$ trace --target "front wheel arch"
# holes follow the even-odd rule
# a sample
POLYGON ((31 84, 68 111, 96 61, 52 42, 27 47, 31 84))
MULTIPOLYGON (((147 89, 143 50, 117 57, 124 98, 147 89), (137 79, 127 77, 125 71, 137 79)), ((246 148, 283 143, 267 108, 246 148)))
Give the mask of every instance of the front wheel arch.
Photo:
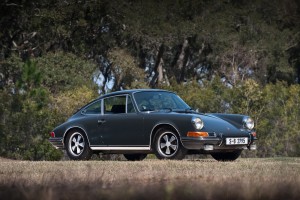
POLYGON ((153 148, 153 144, 155 139, 156 133, 157 133, 159 129, 165 129, 175 132, 179 138, 181 144, 183 145, 181 141, 181 137, 178 130, 172 125, 170 124, 160 124, 156 126, 155 127, 152 131, 151 134, 151 144, 150 142, 151 148, 153 148))
POLYGON ((154 153, 158 159, 164 159, 181 160, 184 158, 187 153, 187 149, 182 145, 180 138, 180 136, 177 131, 172 130, 165 127, 160 127, 156 132, 153 138, 153 140, 151 146, 154 153), (163 142, 161 141, 166 142, 164 146, 165 147, 160 146, 164 143, 160 143, 163 142), (166 149, 163 150, 164 147, 169 149, 165 152, 164 152, 166 149), (174 146, 175 148, 171 147, 174 149, 172 149, 168 147, 174 146), (173 137, 173 140, 168 140, 173 137), (166 140, 164 139, 166 136, 166 140), (166 143, 168 146, 166 147, 166 143))

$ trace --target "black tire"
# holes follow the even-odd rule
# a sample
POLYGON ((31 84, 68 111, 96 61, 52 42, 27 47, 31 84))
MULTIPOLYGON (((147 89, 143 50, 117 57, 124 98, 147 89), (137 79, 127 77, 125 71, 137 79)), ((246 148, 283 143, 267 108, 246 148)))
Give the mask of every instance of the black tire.
POLYGON ((234 161, 240 156, 242 151, 240 150, 236 150, 238 151, 228 152, 223 152, 215 153, 211 153, 211 155, 215 160, 220 161, 234 161))
POLYGON ((124 156, 127 160, 132 161, 139 161, 144 160, 147 156, 147 154, 124 154, 124 156))
POLYGON ((91 157, 93 152, 92 151, 89 146, 88 141, 85 135, 82 131, 77 130, 73 130, 68 133, 68 134, 65 141, 65 145, 67 153, 70 159, 75 160, 89 160, 91 157))
POLYGON ((153 145, 153 149, 155 154, 158 159, 167 159, 182 160, 185 156, 187 152, 187 151, 182 145, 179 138, 178 134, 173 131, 169 129, 161 128, 156 132, 153 145))

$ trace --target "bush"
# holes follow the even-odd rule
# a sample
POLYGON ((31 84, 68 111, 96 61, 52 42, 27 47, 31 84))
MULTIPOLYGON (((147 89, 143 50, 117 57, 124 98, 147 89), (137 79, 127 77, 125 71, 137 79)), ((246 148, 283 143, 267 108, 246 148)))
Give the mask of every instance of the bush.
POLYGON ((288 85, 282 81, 275 84, 269 84, 264 87, 261 86, 253 80, 250 79, 242 83, 241 82, 238 87, 232 88, 227 87, 217 78, 210 82, 206 82, 204 86, 199 86, 195 81, 185 84, 180 84, 166 88, 177 92, 189 105, 203 113, 214 113, 219 112, 245 114, 251 116, 255 121, 258 138, 258 149, 256 153, 242 154, 245 156, 256 156, 260 157, 277 156, 300 156, 299 152, 300 126, 300 110, 298 109, 300 104, 300 85, 288 85))

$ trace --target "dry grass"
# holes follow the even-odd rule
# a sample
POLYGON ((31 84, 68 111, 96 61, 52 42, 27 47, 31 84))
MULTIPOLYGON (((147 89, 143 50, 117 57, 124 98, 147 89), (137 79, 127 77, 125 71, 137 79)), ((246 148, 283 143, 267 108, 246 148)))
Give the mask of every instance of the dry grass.
POLYGON ((139 162, 119 161, 98 161, 78 162, 72 161, 50 162, 40 162, 20 161, 0 160, 0 196, 7 198, 38 199, 68 199, 72 198, 79 199, 93 198, 110 199, 137 199, 141 198, 148 199, 180 199, 184 198, 193 199, 228 199, 232 198, 243 199, 300 199, 299 189, 300 181, 300 158, 270 158, 268 159, 239 159, 235 162, 217 162, 211 159, 188 160, 180 161, 154 160, 147 160, 139 162))

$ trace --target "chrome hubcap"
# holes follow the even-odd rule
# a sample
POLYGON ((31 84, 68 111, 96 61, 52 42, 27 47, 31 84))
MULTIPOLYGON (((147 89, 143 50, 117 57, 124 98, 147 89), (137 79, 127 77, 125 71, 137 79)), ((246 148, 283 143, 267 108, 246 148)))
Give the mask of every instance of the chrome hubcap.
POLYGON ((177 152, 178 148, 178 140, 177 136, 173 133, 169 132, 166 132, 159 137, 158 142, 158 149, 160 154, 165 157, 171 157, 177 152))
POLYGON ((82 153, 84 149, 85 143, 83 136, 79 132, 75 132, 75 134, 74 132, 70 138, 69 143, 69 149, 70 153, 74 155, 74 156, 78 156, 82 153))

